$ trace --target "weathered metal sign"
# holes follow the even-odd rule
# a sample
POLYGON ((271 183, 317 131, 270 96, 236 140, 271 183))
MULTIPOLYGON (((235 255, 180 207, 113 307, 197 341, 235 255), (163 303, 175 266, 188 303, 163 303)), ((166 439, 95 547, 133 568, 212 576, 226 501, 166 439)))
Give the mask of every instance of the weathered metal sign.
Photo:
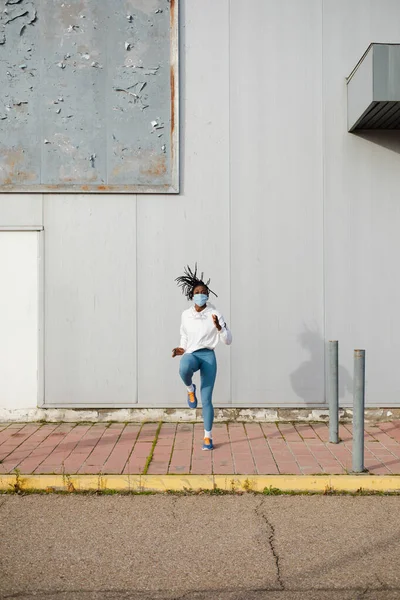
POLYGON ((178 152, 178 0, 0 0, 0 192, 100 192, 175 193, 179 191, 178 152))

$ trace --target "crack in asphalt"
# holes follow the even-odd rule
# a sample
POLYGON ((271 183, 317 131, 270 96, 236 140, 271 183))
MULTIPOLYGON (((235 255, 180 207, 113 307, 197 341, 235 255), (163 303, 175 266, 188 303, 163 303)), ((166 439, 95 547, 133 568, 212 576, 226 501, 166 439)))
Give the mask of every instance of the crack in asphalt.
POLYGON ((383 590, 387 590, 388 588, 387 584, 382 581, 378 575, 378 574, 375 573, 375 576, 382 589, 383 590))
POLYGON ((176 505, 177 505, 178 497, 173 497, 172 501, 171 514, 173 519, 177 520, 176 505))
POLYGON ((263 509, 263 501, 261 500, 260 504, 255 508, 255 512, 258 517, 262 519, 267 526, 269 531, 268 544, 274 558, 276 569, 277 575, 277 579, 279 586, 280 590, 284 591, 285 589, 284 583, 282 577, 280 563, 280 558, 276 546, 276 534, 274 526, 262 509, 263 509))

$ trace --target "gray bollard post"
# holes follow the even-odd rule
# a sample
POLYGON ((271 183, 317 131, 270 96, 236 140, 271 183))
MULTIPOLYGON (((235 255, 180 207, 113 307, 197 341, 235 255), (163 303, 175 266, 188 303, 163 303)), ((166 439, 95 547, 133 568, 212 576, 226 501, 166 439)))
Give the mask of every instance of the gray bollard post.
POLYGON ((328 365, 327 388, 329 412, 329 442, 337 444, 339 441, 338 429, 339 427, 339 406, 338 383, 338 341, 329 341, 328 354, 328 365))
POLYGON ((365 350, 354 350, 354 367, 353 402, 353 431, 352 460, 353 472, 358 473, 364 472, 364 423, 365 401, 365 350))

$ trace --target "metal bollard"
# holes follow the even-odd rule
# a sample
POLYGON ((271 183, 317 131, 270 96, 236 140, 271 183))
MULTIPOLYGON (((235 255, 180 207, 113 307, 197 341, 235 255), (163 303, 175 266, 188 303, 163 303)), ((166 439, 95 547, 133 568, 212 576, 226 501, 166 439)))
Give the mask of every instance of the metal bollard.
POLYGON ((360 473, 365 471, 364 464, 364 423, 365 401, 365 350, 354 350, 354 384, 353 391, 353 435, 352 458, 353 473, 360 473))
POLYGON ((329 441, 336 444, 339 443, 338 429, 339 425, 339 405, 338 382, 338 341, 329 341, 328 360, 327 392, 328 396, 329 416, 329 441))

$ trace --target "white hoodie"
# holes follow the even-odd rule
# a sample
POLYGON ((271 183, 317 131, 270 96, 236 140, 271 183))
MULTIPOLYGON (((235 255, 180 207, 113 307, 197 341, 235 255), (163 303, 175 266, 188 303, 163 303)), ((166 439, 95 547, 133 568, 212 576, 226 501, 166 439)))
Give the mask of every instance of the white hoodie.
POLYGON ((202 311, 197 312, 194 305, 182 313, 180 332, 181 338, 180 343, 180 347, 184 349, 186 353, 192 353, 201 349, 214 349, 220 339, 225 345, 230 345, 232 341, 232 335, 226 324, 222 315, 212 304, 208 303, 202 311), (222 330, 218 331, 212 317, 213 313, 217 316, 222 330))

